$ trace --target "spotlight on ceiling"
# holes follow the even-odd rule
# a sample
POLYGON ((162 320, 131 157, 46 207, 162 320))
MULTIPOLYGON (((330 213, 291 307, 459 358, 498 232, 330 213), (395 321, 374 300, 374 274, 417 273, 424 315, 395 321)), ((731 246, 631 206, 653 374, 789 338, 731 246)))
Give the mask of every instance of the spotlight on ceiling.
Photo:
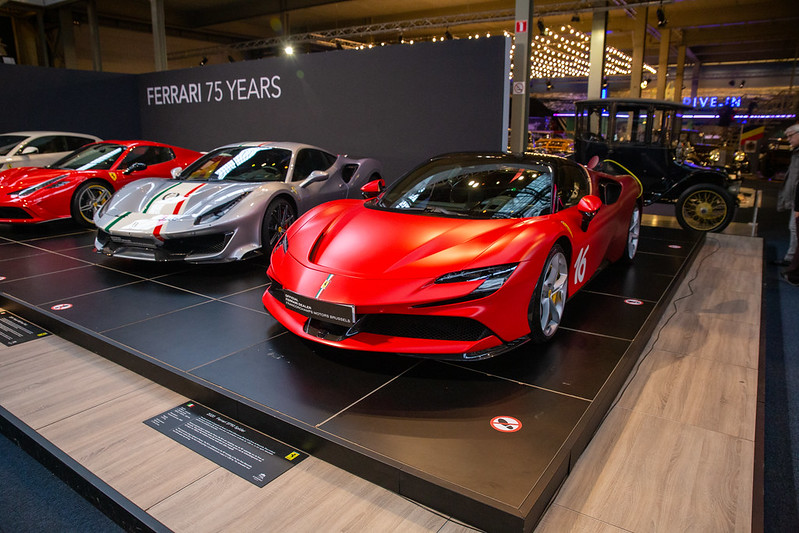
POLYGON ((549 91, 553 88, 553 84, 552 84, 551 80, 548 79, 546 82, 546 87, 547 91, 549 91))
POLYGON ((578 14, 574 14, 571 18, 571 22, 580 22, 580 18, 578 14))
POLYGON ((204 66, 208 63, 208 59, 207 57, 203 57, 199 63, 200 66, 204 66))
POLYGON ((666 26, 668 22, 666 18, 664 8, 663 10, 662 6, 657 9, 656 13, 657 19, 657 26, 662 28, 666 26))
POLYGON ((539 31, 541 35, 544 35, 546 31, 546 28, 542 20, 540 18, 537 23, 537 26, 539 31))
POLYGON ((728 83, 729 86, 733 87, 735 84, 735 80, 730 80, 728 83))
POLYGON ((284 50, 285 54, 289 55, 293 55, 294 54, 294 50, 293 46, 289 45, 284 46, 284 50))
POLYGON ((739 85, 739 88, 743 88, 746 82, 745 80, 742 80, 739 85))
POLYGON ((453 40, 453 36, 448 29, 447 29, 444 36, 446 40, 453 40))
POLYGON ((648 78, 643 80, 642 80, 640 85, 642 89, 645 89, 649 84, 651 80, 648 78))

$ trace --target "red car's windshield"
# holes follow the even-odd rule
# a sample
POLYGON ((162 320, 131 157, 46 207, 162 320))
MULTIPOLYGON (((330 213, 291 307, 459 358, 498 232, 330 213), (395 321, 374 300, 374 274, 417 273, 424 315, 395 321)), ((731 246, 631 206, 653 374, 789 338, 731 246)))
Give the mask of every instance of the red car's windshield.
POLYGON ((49 168, 53 168, 75 170, 109 170, 125 150, 126 146, 110 143, 99 143, 87 145, 79 149, 50 165, 49 168))
POLYGON ((510 164, 506 162, 491 162, 442 160, 433 162, 413 171, 382 196, 377 204, 381 208, 422 212, 428 214, 478 219, 505 218, 526 218, 550 213, 552 206, 552 169, 546 164, 510 164))

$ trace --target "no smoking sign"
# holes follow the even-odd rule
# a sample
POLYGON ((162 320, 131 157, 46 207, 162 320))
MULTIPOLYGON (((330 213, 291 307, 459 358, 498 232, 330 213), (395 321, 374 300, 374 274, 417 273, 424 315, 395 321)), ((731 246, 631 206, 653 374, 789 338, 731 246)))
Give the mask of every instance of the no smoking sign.
POLYGON ((521 429, 522 425, 521 421, 513 417, 507 416, 499 416, 492 419, 490 423, 493 428, 499 432, 508 433, 519 431, 521 429))

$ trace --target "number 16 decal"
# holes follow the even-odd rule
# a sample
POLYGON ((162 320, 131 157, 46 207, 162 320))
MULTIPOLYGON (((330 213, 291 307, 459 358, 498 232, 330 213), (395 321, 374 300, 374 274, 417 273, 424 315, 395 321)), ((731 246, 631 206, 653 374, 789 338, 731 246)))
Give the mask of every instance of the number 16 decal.
POLYGON ((586 270, 587 252, 591 245, 587 245, 587 246, 579 251, 574 267, 574 283, 577 284, 582 282, 584 278, 586 270))

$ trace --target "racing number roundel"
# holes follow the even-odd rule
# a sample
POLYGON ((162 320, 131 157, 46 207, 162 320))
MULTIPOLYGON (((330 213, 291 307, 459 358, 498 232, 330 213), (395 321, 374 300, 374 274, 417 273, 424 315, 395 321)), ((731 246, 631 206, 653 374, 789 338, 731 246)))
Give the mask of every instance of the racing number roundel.
POLYGON ((507 416, 499 416, 491 419, 491 426, 496 430, 505 433, 509 433, 518 431, 521 429, 522 425, 521 421, 513 417, 507 416))

